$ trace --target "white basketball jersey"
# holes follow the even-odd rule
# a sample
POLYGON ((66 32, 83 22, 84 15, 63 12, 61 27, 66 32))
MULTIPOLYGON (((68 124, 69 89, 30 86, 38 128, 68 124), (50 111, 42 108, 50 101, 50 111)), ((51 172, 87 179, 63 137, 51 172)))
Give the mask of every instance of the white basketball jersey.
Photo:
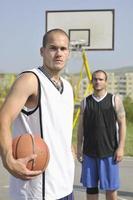
POLYGON ((72 192, 73 188, 74 172, 74 162, 72 153, 71 148, 72 130, 73 114, 73 94, 72 89, 69 83, 65 79, 61 78, 63 85, 63 90, 62 95, 54 85, 39 69, 35 68, 36 69, 30 70, 38 77, 39 91, 39 100, 38 105, 35 109, 31 110, 24 108, 15 121, 13 125, 13 131, 14 137, 19 134, 23 134, 28 131, 31 134, 39 134, 43 137, 49 148, 50 154, 50 160, 47 168, 44 174, 37 177, 30 181, 24 181, 11 176, 11 182, 10 189, 13 200, 54 200, 62 198, 68 195, 72 192))

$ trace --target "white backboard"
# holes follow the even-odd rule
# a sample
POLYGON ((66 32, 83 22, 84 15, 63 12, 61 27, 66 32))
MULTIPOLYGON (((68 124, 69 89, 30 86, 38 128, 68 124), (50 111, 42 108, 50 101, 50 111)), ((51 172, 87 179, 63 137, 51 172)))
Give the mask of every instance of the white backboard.
POLYGON ((71 48, 72 50, 76 50, 75 46, 81 44, 84 49, 87 50, 114 50, 114 25, 115 15, 114 17, 115 12, 114 9, 109 9, 107 10, 69 10, 57 11, 59 10, 54 11, 52 10, 46 11, 46 29, 45 27, 46 32, 51 29, 57 28, 61 28, 62 29, 69 35, 71 43, 71 48))

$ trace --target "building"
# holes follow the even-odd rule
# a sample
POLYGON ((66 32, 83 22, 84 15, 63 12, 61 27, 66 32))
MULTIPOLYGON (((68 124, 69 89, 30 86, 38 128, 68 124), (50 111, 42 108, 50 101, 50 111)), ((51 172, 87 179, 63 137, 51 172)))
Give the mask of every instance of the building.
POLYGON ((108 91, 113 93, 117 93, 121 95, 123 98, 128 96, 129 97, 133 99, 133 72, 120 73, 116 73, 112 72, 110 73, 108 73, 108 91))
MULTIPOLYGON (((107 87, 108 91, 114 94, 118 93, 122 98, 129 97, 133 99, 133 72, 122 72, 124 73, 116 72, 108 72, 108 85, 107 87)), ((82 100, 85 95, 86 90, 89 83, 88 78, 86 76, 81 80, 80 87, 79 89, 78 87, 78 97, 79 101, 82 100)), ((77 75, 77 74, 72 76, 72 80, 71 81, 73 86, 74 92, 78 86, 79 75, 77 75)))

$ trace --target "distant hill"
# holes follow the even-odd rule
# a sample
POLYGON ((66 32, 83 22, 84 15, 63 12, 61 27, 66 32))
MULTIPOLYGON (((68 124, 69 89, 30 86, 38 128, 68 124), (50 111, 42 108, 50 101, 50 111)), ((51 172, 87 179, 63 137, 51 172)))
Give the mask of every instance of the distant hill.
MULTIPOLYGON (((128 72, 126 73, 132 72, 133 74, 133 66, 126 66, 122 67, 109 69, 103 69, 107 72, 112 72, 122 74, 128 72)), ((72 74, 70 75, 79 76, 79 72, 77 73, 70 73, 72 74)), ((65 73, 65 74, 69 76, 70 74, 69 72, 69 74, 65 73)))
POLYGON ((112 69, 105 70, 108 72, 123 73, 130 72, 133 72, 133 66, 127 66, 118 68, 112 69))

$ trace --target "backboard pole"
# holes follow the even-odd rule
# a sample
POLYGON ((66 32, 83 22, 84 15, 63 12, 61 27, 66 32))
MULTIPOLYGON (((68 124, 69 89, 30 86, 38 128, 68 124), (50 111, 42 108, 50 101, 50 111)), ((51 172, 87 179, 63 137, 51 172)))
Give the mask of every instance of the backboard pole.
POLYGON ((86 50, 82 49, 82 57, 85 68, 87 76, 91 84, 92 76, 89 65, 86 55, 85 51, 86 50))
MULTIPOLYGON (((89 92, 90 94, 93 90, 92 84, 91 80, 92 82, 92 76, 89 65, 87 57, 84 49, 82 49, 82 55, 83 63, 83 67, 85 67, 86 72, 89 82, 88 86, 84 94, 84 98, 87 94, 89 90, 89 92)), ((74 129, 77 123, 80 113, 80 107, 79 107, 75 115, 73 123, 73 129, 74 129)), ((81 68, 80 78, 82 78, 82 71, 83 71, 81 68)), ((78 92, 77 90, 76 94, 78 92)), ((78 88, 79 90, 79 87, 78 88)), ((76 95, 77 97, 77 94, 76 95)))

